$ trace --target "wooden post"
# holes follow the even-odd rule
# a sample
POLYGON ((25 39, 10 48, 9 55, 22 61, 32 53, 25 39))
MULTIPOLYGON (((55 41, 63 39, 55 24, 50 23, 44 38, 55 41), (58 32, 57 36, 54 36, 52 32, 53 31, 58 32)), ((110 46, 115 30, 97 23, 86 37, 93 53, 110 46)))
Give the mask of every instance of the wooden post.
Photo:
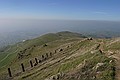
POLYGON ((8 69, 9 77, 12 77, 11 71, 9 67, 8 69))
POLYGON ((50 51, 50 55, 52 58, 52 53, 50 51))
POLYGON ((44 59, 44 55, 42 55, 42 62, 44 59))
POLYGON ((55 49, 55 54, 57 52, 55 49))
POLYGON ((37 58, 35 58, 36 64, 38 64, 38 62, 37 58))
POLYGON ((39 64, 40 63, 43 61, 39 60, 39 64))
POLYGON ((45 56, 44 60, 48 59, 46 58, 45 56))
POLYGON ((25 69, 23 63, 21 64, 22 68, 22 71, 25 72, 25 69))
POLYGON ((48 58, 48 53, 46 53, 46 57, 48 58))
POLYGON ((42 58, 44 58, 44 55, 42 55, 42 58))
POLYGON ((30 64, 32 68, 33 66, 33 64, 31 60, 30 59, 30 64))

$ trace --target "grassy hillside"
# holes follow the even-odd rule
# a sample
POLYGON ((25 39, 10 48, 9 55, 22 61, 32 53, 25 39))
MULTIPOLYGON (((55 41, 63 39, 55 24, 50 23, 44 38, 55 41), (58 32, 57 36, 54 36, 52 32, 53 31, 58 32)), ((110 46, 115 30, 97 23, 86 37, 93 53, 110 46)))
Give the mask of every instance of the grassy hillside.
POLYGON ((4 57, 0 57, 0 80, 6 80, 10 79, 17 80, 113 80, 117 79, 116 76, 120 72, 116 72, 116 66, 120 66, 115 64, 116 63, 115 56, 116 56, 120 55, 117 52, 120 48, 119 49, 120 45, 118 44, 120 41, 119 39, 99 39, 85 38, 87 37, 80 35, 82 34, 67 32, 69 31, 63 31, 65 32, 60 32, 55 34, 53 33, 47 34, 37 38, 23 42, 18 43, 15 45, 11 46, 6 49, 1 53, 0 54, 4 57), (8 67, 10 67, 12 73, 12 77, 9 77, 7 70, 8 67), (25 72, 22 72, 21 65, 21 63, 23 63, 25 68, 25 72), (115 55, 113 54, 109 54, 110 52, 108 51, 112 50, 116 51, 115 55), (30 66, 30 59, 33 63, 33 67, 30 66), (37 58, 38 63, 36 63, 35 58, 37 58))
POLYGON ((60 32, 62 33, 53 34, 55 33, 50 33, 39 37, 31 40, 26 40, 28 41, 18 43, 15 45, 13 45, 1 50, 0 55, 0 68, 5 66, 7 64, 11 62, 9 61, 12 61, 15 57, 16 56, 18 55, 16 54, 23 50, 29 48, 36 46, 39 46, 44 44, 50 42, 57 40, 65 39, 77 37, 83 37, 79 34, 68 32, 60 32))

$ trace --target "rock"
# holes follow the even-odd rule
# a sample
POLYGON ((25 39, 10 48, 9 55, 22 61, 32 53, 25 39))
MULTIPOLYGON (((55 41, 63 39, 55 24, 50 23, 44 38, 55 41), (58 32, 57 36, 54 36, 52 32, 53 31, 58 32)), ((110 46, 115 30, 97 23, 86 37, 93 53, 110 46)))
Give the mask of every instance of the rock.
POLYGON ((33 45, 33 47, 36 47, 36 45, 33 45))
POLYGON ((30 48, 31 47, 27 48, 30 49, 30 48))
POLYGON ((54 75, 53 78, 53 80, 55 80, 56 79, 54 75))
POLYGON ((108 51, 108 55, 111 56, 109 55, 114 55, 115 53, 116 52, 108 51))
POLYGON ((45 79, 46 80, 58 80, 65 75, 63 74, 65 73, 57 73, 57 74, 45 79))
POLYGON ((35 63, 34 66, 37 66, 38 63, 35 63))
POLYGON ((45 44, 42 46, 45 47, 49 45, 45 44))
POLYGON ((60 52, 64 50, 62 49, 60 49, 60 52))
POLYGON ((93 40, 93 38, 89 37, 91 38, 87 38, 87 40, 93 40))
POLYGON ((95 51, 91 51, 92 55, 94 52, 95 51))
POLYGON ((110 60, 109 63, 112 63, 113 61, 114 60, 110 60))
POLYGON ((83 67, 85 67, 87 62, 86 58, 83 62, 83 67))
POLYGON ((104 63, 97 63, 99 64, 95 64, 97 65, 92 68, 97 70, 99 67, 100 67, 104 65, 104 63))

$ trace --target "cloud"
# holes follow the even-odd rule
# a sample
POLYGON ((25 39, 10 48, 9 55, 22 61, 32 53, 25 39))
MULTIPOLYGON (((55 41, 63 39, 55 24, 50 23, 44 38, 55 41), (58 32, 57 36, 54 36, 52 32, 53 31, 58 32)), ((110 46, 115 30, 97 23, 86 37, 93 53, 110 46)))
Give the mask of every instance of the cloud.
POLYGON ((105 12, 97 11, 92 13, 96 14, 100 14, 105 15, 108 13, 105 12))

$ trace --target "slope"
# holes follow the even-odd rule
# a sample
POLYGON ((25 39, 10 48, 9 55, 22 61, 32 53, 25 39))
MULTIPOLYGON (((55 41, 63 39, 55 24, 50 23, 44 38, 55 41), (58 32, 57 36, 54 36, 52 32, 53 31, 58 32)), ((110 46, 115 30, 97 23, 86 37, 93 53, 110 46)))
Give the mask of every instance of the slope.
MULTIPOLYGON (((113 57, 109 57, 107 52, 106 52, 108 49, 109 48, 105 46, 113 40, 109 39, 98 39, 86 38, 80 34, 68 32, 64 31, 66 32, 61 32, 54 34, 53 33, 45 35, 35 39, 29 40, 12 46, 16 46, 19 45, 19 47, 15 48, 20 50, 13 54, 15 55, 7 66, 3 68, 1 68, 0 73, 0 80, 6 80, 10 79, 17 80, 114 80, 115 78, 115 72, 114 67, 115 65, 113 57), (7 68, 10 67, 12 73, 12 77, 9 77, 8 75, 7 68), (21 67, 21 63, 23 63, 25 68, 25 72, 22 71, 21 67), (31 67, 30 62, 31 60, 33 64, 33 67, 31 67), (37 61, 39 62, 36 62, 35 58, 37 58, 37 61)), ((13 47, 11 47, 11 52, 13 49, 13 47)), ((5 60, 7 63, 7 58, 5 60)))
POLYGON ((60 34, 50 33, 39 37, 31 40, 26 40, 28 41, 18 43, 14 45, 12 45, 5 49, 4 51, 0 52, 0 68, 5 66, 7 64, 11 62, 17 55, 17 52, 18 54, 21 50, 22 51, 26 49, 30 49, 29 48, 37 46, 42 45, 49 42, 62 39, 66 39, 72 37, 70 38, 74 37, 72 38, 80 36, 79 37, 81 36, 82 37, 80 34, 76 34, 74 33, 68 32, 69 34, 68 36, 66 33, 62 33, 62 31, 60 34), (62 36, 59 35, 63 35, 66 34, 66 37, 62 36))

